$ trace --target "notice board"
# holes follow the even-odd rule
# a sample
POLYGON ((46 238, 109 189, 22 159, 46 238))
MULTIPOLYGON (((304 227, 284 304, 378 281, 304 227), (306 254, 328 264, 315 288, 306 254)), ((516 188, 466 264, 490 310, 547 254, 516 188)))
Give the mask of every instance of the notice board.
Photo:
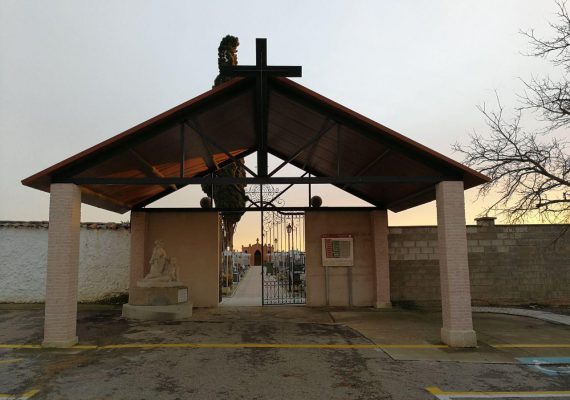
POLYGON ((354 259, 353 252, 353 237, 349 234, 337 234, 333 235, 329 234, 330 235, 322 235, 321 239, 322 241, 322 265, 326 267, 329 266, 345 266, 349 267, 353 266, 354 259))

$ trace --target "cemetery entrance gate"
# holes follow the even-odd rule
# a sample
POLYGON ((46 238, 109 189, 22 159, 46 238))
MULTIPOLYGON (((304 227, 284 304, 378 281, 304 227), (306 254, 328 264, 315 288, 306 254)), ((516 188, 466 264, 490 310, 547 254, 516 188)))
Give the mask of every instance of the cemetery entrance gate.
POLYGON ((305 249, 305 223, 304 212, 300 211, 262 211, 262 252, 267 253, 262 255, 263 264, 262 273, 262 305, 306 304, 305 249))

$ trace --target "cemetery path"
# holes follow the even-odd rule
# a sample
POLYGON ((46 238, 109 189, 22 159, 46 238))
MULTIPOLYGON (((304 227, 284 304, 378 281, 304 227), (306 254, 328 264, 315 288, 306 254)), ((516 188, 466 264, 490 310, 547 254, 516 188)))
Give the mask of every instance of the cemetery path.
POLYGON ((224 298, 221 305, 224 306, 234 307, 239 306, 262 306, 262 289, 261 266, 251 266, 246 273, 232 297, 224 298))

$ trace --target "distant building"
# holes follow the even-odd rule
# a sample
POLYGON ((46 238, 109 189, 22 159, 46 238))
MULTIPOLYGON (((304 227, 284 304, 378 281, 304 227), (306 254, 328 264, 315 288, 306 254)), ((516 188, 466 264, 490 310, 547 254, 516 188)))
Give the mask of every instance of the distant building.
POLYGON ((242 246, 242 252, 249 254, 250 261, 250 265, 261 265, 262 255, 263 252, 263 259, 266 263, 271 260, 271 255, 273 252, 273 246, 267 244, 263 246, 259 243, 259 239, 256 239, 256 243, 252 245, 251 243, 247 246, 242 246))

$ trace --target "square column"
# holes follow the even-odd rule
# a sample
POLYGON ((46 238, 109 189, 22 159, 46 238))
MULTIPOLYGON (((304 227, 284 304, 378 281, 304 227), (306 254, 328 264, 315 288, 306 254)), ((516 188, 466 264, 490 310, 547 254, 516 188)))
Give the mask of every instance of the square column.
POLYGON ((44 339, 42 345, 46 347, 68 347, 77 343, 78 339, 76 333, 80 235, 81 192, 78 186, 71 184, 51 184, 50 189, 50 201, 48 243, 48 254, 46 288, 44 332, 44 339))
POLYGON ((130 234, 130 259, 129 290, 135 287, 138 281, 144 278, 145 273, 145 250, 147 233, 148 219, 148 214, 145 212, 139 212, 131 211, 130 234))
POLYGON ((454 347, 475 347, 477 343, 476 334, 473 329, 468 261, 463 181, 444 181, 436 185, 438 233, 439 254, 442 308, 443 326, 441 330, 441 337, 443 342, 454 347))
POLYGON ((373 244, 375 268, 375 286, 376 290, 375 305, 376 308, 391 308, 390 289, 389 252, 388 243, 388 218, 386 210, 371 211, 373 244))

